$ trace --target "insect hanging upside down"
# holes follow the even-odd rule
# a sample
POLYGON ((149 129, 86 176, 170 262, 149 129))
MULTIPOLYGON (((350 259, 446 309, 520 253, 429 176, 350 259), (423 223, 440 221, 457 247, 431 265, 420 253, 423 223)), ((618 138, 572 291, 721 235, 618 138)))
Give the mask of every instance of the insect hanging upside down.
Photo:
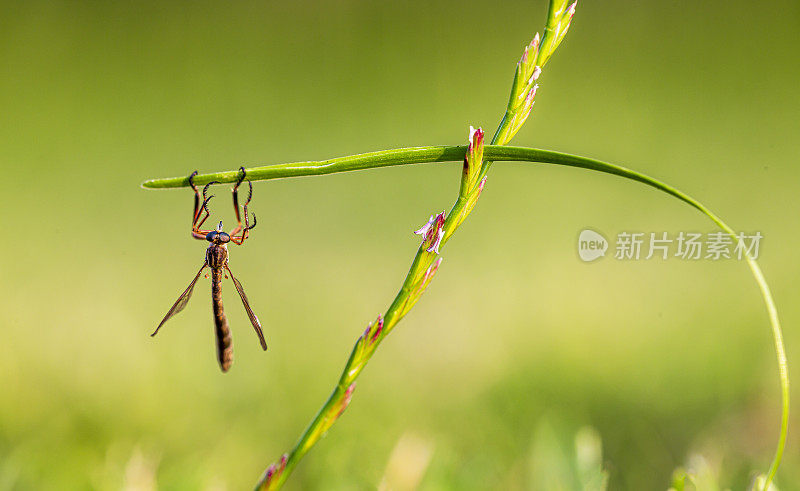
POLYGON ((239 169, 241 174, 233 189, 233 202, 238 226, 228 234, 224 232, 221 220, 215 230, 201 230, 202 225, 209 217, 208 203, 214 196, 205 196, 210 185, 219 183, 217 181, 210 182, 203 188, 201 205, 200 194, 192 179, 198 174, 195 170, 189 177, 189 183, 194 192, 194 209, 191 233, 194 238, 210 242, 206 252, 205 262, 189 285, 167 313, 151 336, 155 336, 164 323, 185 308, 193 292, 194 286, 206 267, 211 268, 211 282, 212 302, 215 326, 218 360, 222 371, 227 372, 231 365, 233 357, 232 338, 222 301, 221 294, 222 278, 230 276, 240 296, 247 314, 259 338, 263 350, 268 349, 259 320, 252 310, 247 297, 240 282, 233 275, 228 265, 228 241, 242 246, 256 224, 256 218, 253 214, 253 224, 249 224, 248 207, 252 197, 252 185, 248 179, 249 193, 243 207, 244 225, 239 214, 238 189, 247 176, 243 167, 239 169))

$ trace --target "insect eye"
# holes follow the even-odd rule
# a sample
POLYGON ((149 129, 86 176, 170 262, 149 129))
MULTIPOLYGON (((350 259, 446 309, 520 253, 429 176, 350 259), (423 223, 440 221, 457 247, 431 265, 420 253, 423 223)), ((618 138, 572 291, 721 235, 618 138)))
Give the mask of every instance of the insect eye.
POLYGON ((224 243, 226 243, 230 241, 230 237, 227 233, 223 232, 219 234, 219 240, 224 243))
POLYGON ((207 233, 206 240, 210 242, 211 242, 215 239, 218 234, 218 233, 214 231, 207 233))

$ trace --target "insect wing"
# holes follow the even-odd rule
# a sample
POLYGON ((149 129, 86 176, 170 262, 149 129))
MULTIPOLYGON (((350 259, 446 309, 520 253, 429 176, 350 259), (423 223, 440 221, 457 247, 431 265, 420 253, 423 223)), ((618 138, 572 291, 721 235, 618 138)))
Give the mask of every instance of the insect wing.
POLYGON ((206 266, 204 263, 203 265, 189 285, 180 296, 162 320, 156 329, 150 336, 155 336, 164 323, 172 317, 183 310, 185 308, 189 301, 193 292, 194 287, 201 274, 206 266))
POLYGON ((262 330, 260 322, 256 315, 253 312, 250 306, 249 301, 240 282, 235 278, 230 269, 226 265, 226 268, 240 296, 247 314, 259 338, 263 350, 267 350, 267 345, 262 330))

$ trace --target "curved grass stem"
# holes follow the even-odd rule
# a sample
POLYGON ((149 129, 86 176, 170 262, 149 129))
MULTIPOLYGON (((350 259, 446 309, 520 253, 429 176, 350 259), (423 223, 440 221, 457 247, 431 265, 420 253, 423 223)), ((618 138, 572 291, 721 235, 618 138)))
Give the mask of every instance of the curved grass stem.
MULTIPOLYGON (((329 174, 381 167, 462 160, 468 146, 431 146, 398 149, 375 152, 315 162, 301 162, 249 168, 246 173, 251 181, 329 174)), ((484 158, 488 161, 514 161, 562 165, 597 171, 622 177, 642 183, 666 193, 690 205, 708 217, 721 229, 735 238, 735 231, 703 204, 685 193, 663 182, 631 169, 597 160, 554 151, 512 146, 486 145, 484 149, 484 158)), ((781 460, 787 437, 789 406, 789 381, 786 356, 778 313, 768 285, 757 262, 748 252, 747 261, 753 276, 759 288, 769 316, 778 364, 781 390, 781 417, 779 439, 774 458, 766 477, 765 490, 774 478, 781 460)), ((414 276, 409 274, 401 290, 384 317, 385 327, 377 342, 381 341, 402 317, 401 309, 411 294, 414 276)), ((238 169, 226 172, 199 175, 195 177, 195 182, 200 184, 216 180, 223 182, 236 182, 238 169)), ((166 188, 188 186, 188 178, 173 178, 146 181, 143 186, 149 188, 166 188)), ((434 257, 420 249, 412 266, 413 271, 430 267, 434 257)), ((342 398, 348 386, 340 382, 323 408, 342 398)), ((456 217, 466 204, 460 198, 446 217, 456 217)), ((302 437, 294 451, 303 454, 311 447, 302 437)), ((365 364, 365 359, 352 377, 346 377, 347 369, 341 381, 354 380, 365 364)), ((291 459, 292 453, 286 471, 290 471, 299 459, 291 459)), ((325 412, 321 411, 308 430, 313 430, 317 421, 325 412)), ((453 234, 446 223, 445 240, 453 234)))

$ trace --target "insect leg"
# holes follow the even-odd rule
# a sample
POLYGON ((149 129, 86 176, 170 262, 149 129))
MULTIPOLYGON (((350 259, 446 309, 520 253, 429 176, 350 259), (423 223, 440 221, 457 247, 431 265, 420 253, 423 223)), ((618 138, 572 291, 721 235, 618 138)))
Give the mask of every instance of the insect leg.
POLYGON ((249 223, 248 206, 252 198, 252 194, 253 190, 251 181, 247 180, 249 189, 247 199, 244 204, 243 208, 244 216, 244 226, 242 223, 239 207, 238 192, 239 187, 246 177, 246 172, 244 167, 240 167, 241 174, 233 189, 233 201, 237 222, 237 226, 231 233, 231 240, 240 246, 249 235, 249 231, 255 227, 256 223, 255 215, 253 215, 254 221, 251 227, 249 223), (241 233, 242 235, 236 236, 241 233))
POLYGON ((198 173, 197 169, 190 174, 188 180, 189 184, 192 189, 194 193, 194 206, 192 226, 193 230, 198 220, 200 208, 200 196, 199 191, 194 182, 194 178, 198 173))
MULTIPOLYGON (((213 195, 207 195, 208 188, 214 184, 219 184, 215 180, 205 185, 202 192, 203 198, 202 205, 200 206, 192 228, 192 236, 203 241, 210 230, 203 230, 200 228, 210 215, 210 211, 207 206, 209 201, 215 196, 213 195), (199 217, 203 214, 202 218, 199 217)), ((196 200, 199 201, 199 193, 196 187, 194 187, 196 194, 196 200)))

